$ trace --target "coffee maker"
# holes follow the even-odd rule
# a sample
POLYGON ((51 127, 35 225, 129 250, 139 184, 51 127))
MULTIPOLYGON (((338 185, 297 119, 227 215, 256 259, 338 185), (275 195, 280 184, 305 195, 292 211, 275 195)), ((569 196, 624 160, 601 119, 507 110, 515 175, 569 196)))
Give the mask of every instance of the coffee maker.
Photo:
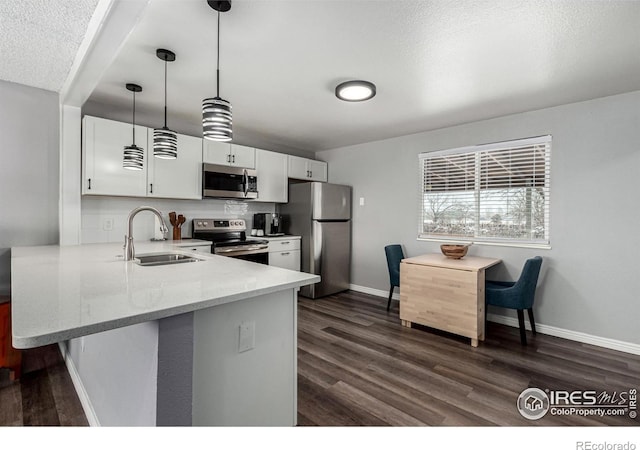
POLYGON ((284 236, 281 215, 277 213, 256 213, 253 217, 252 235, 255 229, 258 235, 271 236, 284 236))

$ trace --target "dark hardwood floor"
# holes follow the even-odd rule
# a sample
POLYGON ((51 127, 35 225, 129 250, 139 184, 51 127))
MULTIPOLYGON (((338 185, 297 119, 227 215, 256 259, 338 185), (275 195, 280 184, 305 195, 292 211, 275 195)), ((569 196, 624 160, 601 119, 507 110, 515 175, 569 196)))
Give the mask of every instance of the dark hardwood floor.
POLYGON ((347 425, 398 426, 483 426, 488 425, 529 426, 606 425, 639 426, 640 420, 623 417, 546 416, 536 421, 527 420, 516 410, 516 401, 521 392, 528 387, 555 390, 591 390, 612 392, 640 388, 640 357, 624 353, 544 335, 528 336, 529 346, 521 347, 518 329, 489 322, 486 340, 477 348, 471 347, 468 339, 414 325, 411 329, 401 326, 398 314, 398 303, 394 301, 390 312, 386 312, 386 299, 350 291, 316 300, 301 298, 299 302, 298 343, 298 425, 343 426, 347 425))
POLYGON ((57 345, 52 345, 23 351, 22 376, 18 381, 10 381, 8 371, 0 372, 0 425, 5 426, 87 426, 88 423, 57 345))
MULTIPOLYGON (((393 302, 391 311, 386 312, 386 299, 350 291, 316 300, 300 298, 298 320, 298 422, 300 426, 489 426, 493 425, 524 426, 610 425, 639 426, 640 421, 624 417, 547 416, 537 421, 525 420, 516 409, 516 399, 526 387, 556 390, 584 389, 609 392, 640 388, 640 357, 611 350, 543 335, 528 336, 529 346, 521 347, 518 329, 489 323, 486 340, 477 348, 471 347, 467 339, 421 327, 409 329, 400 325, 397 302, 393 302)), ((12 382, 0 371, 0 425, 88 425, 57 346, 50 346, 27 351, 23 354, 23 378, 12 382)))

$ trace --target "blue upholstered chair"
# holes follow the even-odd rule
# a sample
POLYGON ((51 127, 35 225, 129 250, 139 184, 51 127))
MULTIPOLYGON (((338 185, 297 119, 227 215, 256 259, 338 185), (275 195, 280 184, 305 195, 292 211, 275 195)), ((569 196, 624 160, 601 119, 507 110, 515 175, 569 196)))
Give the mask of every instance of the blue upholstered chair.
POLYGON ((392 298, 394 287, 400 287, 400 261, 405 258, 401 245, 394 244, 392 245, 385 246, 385 250, 390 280, 390 289, 387 308, 389 311, 392 298))
POLYGON ((542 262, 542 257, 537 256, 526 261, 521 274, 518 280, 514 282, 490 281, 485 282, 486 304, 506 308, 517 310, 521 340, 522 345, 527 345, 524 321, 524 309, 528 311, 529 319, 533 334, 536 334, 534 317, 532 308, 534 301, 536 286, 542 262))

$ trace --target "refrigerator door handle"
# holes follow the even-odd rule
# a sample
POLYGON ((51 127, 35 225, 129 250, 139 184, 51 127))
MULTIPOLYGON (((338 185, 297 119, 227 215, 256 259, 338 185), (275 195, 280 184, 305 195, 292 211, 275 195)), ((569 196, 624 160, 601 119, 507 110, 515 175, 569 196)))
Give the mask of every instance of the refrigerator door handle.
POLYGON ((321 232, 316 231, 313 235, 313 249, 312 262, 313 266, 311 272, 316 275, 320 275, 322 271, 322 253, 323 237, 321 232))

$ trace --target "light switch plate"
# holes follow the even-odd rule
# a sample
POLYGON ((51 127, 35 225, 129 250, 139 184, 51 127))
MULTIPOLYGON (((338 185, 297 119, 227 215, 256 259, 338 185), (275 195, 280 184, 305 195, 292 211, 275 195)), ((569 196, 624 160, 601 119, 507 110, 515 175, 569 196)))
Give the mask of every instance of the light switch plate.
POLYGON ((245 321, 240 324, 239 329, 239 346, 238 351, 239 353, 247 351, 253 349, 255 346, 255 321, 245 321))
POLYGON ((365 204, 365 199, 364 197, 360 197, 359 200, 359 204, 360 206, 364 206, 365 204))

